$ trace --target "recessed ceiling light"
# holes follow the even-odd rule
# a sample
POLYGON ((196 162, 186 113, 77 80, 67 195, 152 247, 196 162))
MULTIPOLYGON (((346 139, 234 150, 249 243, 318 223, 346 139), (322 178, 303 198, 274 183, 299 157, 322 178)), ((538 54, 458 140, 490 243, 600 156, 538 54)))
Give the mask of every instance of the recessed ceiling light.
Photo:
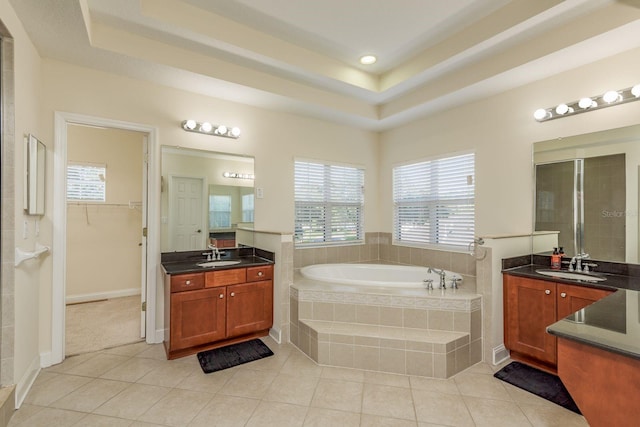
POLYGON ((369 65, 374 64, 377 60, 376 56, 372 55, 365 55, 360 58, 360 63, 364 65, 369 65))

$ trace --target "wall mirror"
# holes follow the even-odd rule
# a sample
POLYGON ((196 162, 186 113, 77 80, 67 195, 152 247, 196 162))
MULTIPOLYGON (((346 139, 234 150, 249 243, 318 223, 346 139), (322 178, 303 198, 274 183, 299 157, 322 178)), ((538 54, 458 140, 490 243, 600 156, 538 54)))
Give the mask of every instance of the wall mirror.
POLYGON ((26 138, 26 154, 25 158, 26 184, 24 200, 24 208, 27 214, 32 215, 44 215, 45 211, 45 182, 46 146, 34 136, 30 134, 26 138))
POLYGON ((237 247, 241 245, 252 246, 251 233, 237 233, 238 229, 252 229, 254 218, 254 157, 175 147, 162 146, 161 229, 161 252, 186 251, 204 249, 211 243, 221 248, 237 247))
POLYGON ((558 231, 557 246, 563 246, 567 256, 583 253, 589 254, 592 259, 611 262, 638 263, 639 250, 639 225, 640 125, 627 127, 539 142, 533 145, 533 159, 535 179, 534 202, 534 231, 558 231))

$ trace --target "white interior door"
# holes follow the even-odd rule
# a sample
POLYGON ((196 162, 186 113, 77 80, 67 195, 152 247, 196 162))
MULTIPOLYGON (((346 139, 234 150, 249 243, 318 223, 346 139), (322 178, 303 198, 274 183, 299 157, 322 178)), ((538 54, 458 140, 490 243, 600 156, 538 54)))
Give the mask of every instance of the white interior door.
POLYGON ((169 189, 170 247, 176 251, 186 251, 202 249, 206 249, 206 238, 208 234, 208 227, 206 226, 204 204, 205 196, 204 191, 206 187, 204 178, 198 178, 175 176, 171 176, 169 189))

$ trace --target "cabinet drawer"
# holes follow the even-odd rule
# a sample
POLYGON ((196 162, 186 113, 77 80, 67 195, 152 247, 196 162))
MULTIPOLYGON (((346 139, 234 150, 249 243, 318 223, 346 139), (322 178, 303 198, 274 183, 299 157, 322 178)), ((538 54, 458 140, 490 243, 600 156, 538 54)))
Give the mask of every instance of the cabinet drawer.
POLYGON ((266 265, 264 266, 250 267, 246 269, 246 282, 252 282, 266 280, 271 280, 273 277, 273 265, 266 265))
POLYGON ((194 274, 186 274, 174 276, 171 277, 171 292, 179 292, 204 288, 205 281, 204 280, 204 273, 196 273, 194 274))
POLYGON ((247 282, 246 278, 247 276, 245 268, 238 268, 236 269, 232 269, 208 272, 206 273, 205 280, 205 286, 206 288, 237 284, 247 282))

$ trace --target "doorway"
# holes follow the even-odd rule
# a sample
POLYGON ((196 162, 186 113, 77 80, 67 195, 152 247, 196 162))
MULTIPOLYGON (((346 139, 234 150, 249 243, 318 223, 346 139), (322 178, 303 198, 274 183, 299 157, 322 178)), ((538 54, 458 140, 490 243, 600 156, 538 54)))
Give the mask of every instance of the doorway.
MULTIPOLYGON (((66 297, 67 277, 67 187, 68 139, 69 127, 77 125, 140 132, 146 136, 146 153, 143 158, 142 200, 132 200, 130 205, 127 201, 127 208, 139 209, 142 225, 137 241, 140 245, 140 298, 142 302, 139 313, 142 318, 140 336, 145 336, 148 343, 162 342, 162 330, 156 331, 156 271, 159 264, 159 221, 155 217, 159 214, 156 205, 159 198, 160 189, 159 166, 159 148, 156 129, 149 126, 70 113, 55 112, 55 140, 53 216, 54 227, 53 260, 53 278, 51 324, 51 353, 43 355, 40 365, 44 367, 63 362, 65 355, 66 297)), ((105 268, 118 268, 108 258, 103 260, 105 268)))
POLYGON ((143 274, 142 209, 146 177, 144 159, 146 155, 146 133, 120 129, 71 124, 67 130, 67 224, 66 282, 65 291, 65 356, 95 351, 143 340, 145 335, 144 318, 141 314, 143 289, 146 285, 143 274))

